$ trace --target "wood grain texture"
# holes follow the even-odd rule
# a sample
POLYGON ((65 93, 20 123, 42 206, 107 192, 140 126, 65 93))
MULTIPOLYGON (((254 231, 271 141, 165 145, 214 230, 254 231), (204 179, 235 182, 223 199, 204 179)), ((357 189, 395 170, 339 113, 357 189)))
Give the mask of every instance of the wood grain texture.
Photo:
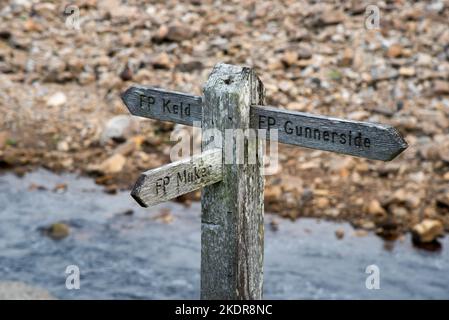
MULTIPOLYGON (((251 124, 252 128, 269 129, 278 129, 278 141, 285 144, 290 144, 310 148, 335 152, 370 159, 388 161, 393 159, 408 147, 406 142, 398 131, 393 127, 387 125, 341 119, 293 111, 267 106, 251 106, 251 124)), ((269 134, 267 130, 267 138, 269 138, 269 134)))
MULTIPOLYGON (((257 164, 224 164, 222 182, 204 188, 202 194, 201 299, 261 299, 263 290, 264 225, 263 220, 264 207, 263 202, 264 194, 263 159, 259 149, 261 144, 246 142, 246 148, 258 148, 257 164)), ((204 88, 203 129, 215 128, 224 135, 224 130, 233 128, 246 129, 250 124, 250 104, 263 104, 264 91, 262 84, 252 69, 224 64, 217 64, 213 70, 204 88)), ((223 141, 203 139, 202 149, 223 148, 223 141)))
POLYGON ((163 89, 148 87, 137 85, 133 85, 122 94, 122 99, 129 110, 131 114, 142 117, 178 123, 191 126, 201 123, 202 109, 202 98, 198 96, 190 95, 172 91, 168 91, 163 89))
POLYGON ((148 207, 166 201, 208 185, 221 181, 222 177, 222 151, 219 149, 212 149, 200 154, 147 171, 140 176, 135 185, 131 193, 132 197, 143 207, 148 207))

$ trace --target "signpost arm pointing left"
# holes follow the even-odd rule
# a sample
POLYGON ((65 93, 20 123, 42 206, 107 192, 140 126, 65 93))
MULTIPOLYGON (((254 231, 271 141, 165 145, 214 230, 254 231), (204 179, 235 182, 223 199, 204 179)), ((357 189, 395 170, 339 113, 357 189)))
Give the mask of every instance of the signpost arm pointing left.
POLYGON ((133 85, 122 94, 122 99, 132 115, 177 123, 192 126, 196 124, 200 124, 202 119, 202 97, 156 88, 148 87, 137 85, 133 85))
POLYGON ((177 197, 200 188, 216 183, 222 179, 222 151, 219 149, 213 149, 206 152, 175 162, 145 172, 140 176, 132 190, 131 195, 141 206, 146 207, 170 200, 177 197))

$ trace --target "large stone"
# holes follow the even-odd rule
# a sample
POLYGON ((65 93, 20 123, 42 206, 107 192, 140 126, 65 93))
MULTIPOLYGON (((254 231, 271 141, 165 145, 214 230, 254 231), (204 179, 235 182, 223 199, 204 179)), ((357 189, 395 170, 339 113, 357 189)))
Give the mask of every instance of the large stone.
POLYGON ((88 171, 99 174, 106 175, 118 173, 122 171, 124 166, 126 162, 126 158, 121 154, 114 154, 114 155, 108 158, 100 164, 98 165, 93 165, 89 166, 88 171))
POLYGON ((45 228, 44 233, 46 235, 54 240, 60 240, 68 236, 70 232, 70 229, 68 225, 64 223, 60 222, 56 223, 52 223, 49 227, 45 228))
POLYGON ((366 206, 366 207, 365 211, 371 215, 375 217, 379 217, 381 218, 386 217, 387 213, 385 209, 383 208, 378 200, 374 199, 366 206))
POLYGON ((443 225, 440 221, 432 219, 426 219, 421 222, 417 224, 412 228, 412 232, 413 240, 420 243, 427 243, 431 242, 444 235, 444 229, 443 225))
POLYGON ((118 115, 110 119, 106 124, 101 135, 100 140, 101 144, 105 144, 112 139, 116 141, 121 142, 125 141, 136 132, 138 131, 138 120, 133 117, 129 115, 118 115))

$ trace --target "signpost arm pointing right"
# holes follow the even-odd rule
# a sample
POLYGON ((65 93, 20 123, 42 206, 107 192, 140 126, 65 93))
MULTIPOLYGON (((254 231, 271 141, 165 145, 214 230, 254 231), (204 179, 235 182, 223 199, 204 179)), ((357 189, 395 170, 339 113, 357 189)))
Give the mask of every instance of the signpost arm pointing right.
MULTIPOLYGON (((328 151, 377 160, 389 161, 393 159, 408 147, 406 142, 401 135, 394 127, 382 124, 349 120, 293 111, 269 106, 251 106, 251 123, 253 128, 268 129, 278 129, 278 141, 281 143, 328 151)), ((267 138, 269 138, 269 132, 267 129, 267 138)))

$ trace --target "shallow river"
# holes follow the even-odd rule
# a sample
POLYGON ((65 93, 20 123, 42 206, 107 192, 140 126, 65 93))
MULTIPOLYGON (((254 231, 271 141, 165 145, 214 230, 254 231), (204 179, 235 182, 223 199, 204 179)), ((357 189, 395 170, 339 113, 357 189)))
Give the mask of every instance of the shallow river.
MULTIPOLYGON (((106 194, 92 180, 71 175, 57 175, 41 169, 22 178, 9 174, 0 176, 0 281, 15 280, 44 288, 56 297, 65 299, 80 298, 199 299, 200 265, 200 205, 196 202, 189 208, 170 202, 146 210, 137 206, 126 191, 113 196, 106 194), (63 221, 70 225, 70 236, 57 242, 41 234, 41 228, 58 221, 63 221), (68 265, 77 265, 81 273, 81 286, 79 290, 68 290, 65 285, 66 277, 65 270, 68 265), (168 223, 157 218, 165 210, 170 210, 174 221, 168 223), (52 190, 60 182, 68 185, 66 192, 59 193, 52 190), (31 184, 45 186, 46 190, 30 189, 31 184), (125 215, 124 211, 134 210, 133 215, 125 215)), ((408 235, 403 242, 387 243, 372 234, 357 238, 351 226, 309 219, 301 219, 295 222, 280 220, 278 232, 266 225, 264 291, 265 298, 284 299, 344 299, 449 298, 449 237, 442 239, 442 251, 430 252, 413 248, 408 235), (373 264, 379 267, 380 290, 366 289, 366 267, 373 264), (341 227, 345 232, 344 239, 336 240, 335 231, 341 227)), ((267 214, 267 224, 274 216, 267 214)))

